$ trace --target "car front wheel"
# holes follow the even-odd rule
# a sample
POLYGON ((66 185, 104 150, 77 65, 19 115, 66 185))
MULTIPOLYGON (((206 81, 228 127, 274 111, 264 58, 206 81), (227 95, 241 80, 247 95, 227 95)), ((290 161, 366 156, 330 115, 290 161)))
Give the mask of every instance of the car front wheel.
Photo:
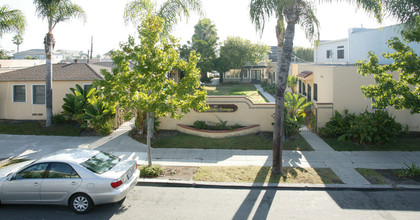
POLYGON ((80 193, 73 195, 70 200, 69 204, 71 208, 75 213, 80 214, 84 214, 86 213, 92 208, 93 204, 92 200, 91 199, 88 195, 80 193))

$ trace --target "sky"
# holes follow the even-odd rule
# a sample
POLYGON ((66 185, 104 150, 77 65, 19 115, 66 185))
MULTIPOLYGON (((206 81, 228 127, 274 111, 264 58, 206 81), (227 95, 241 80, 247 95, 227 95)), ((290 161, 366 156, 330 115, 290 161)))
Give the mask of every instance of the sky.
MULTIPOLYGON (((85 10, 87 17, 86 22, 78 20, 72 20, 58 24, 53 31, 56 41, 55 50, 75 50, 87 52, 91 46, 91 39, 93 36, 93 55, 103 54, 113 49, 119 49, 119 42, 126 42, 129 35, 136 36, 136 29, 133 25, 124 23, 123 16, 124 7, 131 0, 72 0, 72 2, 78 4, 85 10)), ((220 42, 224 41, 229 36, 238 36, 250 40, 255 43, 261 43, 271 46, 277 45, 275 33, 275 18, 266 23, 264 33, 257 32, 249 17, 249 0, 201 0, 205 16, 215 24, 220 42)), ((349 4, 341 2, 341 3, 316 4, 316 15, 321 25, 320 34, 320 40, 334 40, 347 38, 349 28, 359 27, 370 28, 377 28, 397 24, 396 20, 387 18, 380 24, 371 16, 349 4)), ((20 51, 32 49, 43 49, 43 39, 47 31, 47 21, 43 20, 37 16, 33 0, 0 0, 0 6, 7 5, 11 8, 21 10, 27 18, 27 28, 23 36, 24 40, 20 47, 20 51)), ((193 12, 188 20, 184 19, 176 26, 172 34, 183 44, 190 40, 194 32, 194 25, 198 23, 200 16, 193 12)), ((311 42, 305 39, 304 32, 297 26, 295 35, 294 46, 311 47, 311 42)), ((15 34, 5 34, 0 40, 0 48, 8 50, 16 50, 16 45, 12 44, 12 39, 15 34)))

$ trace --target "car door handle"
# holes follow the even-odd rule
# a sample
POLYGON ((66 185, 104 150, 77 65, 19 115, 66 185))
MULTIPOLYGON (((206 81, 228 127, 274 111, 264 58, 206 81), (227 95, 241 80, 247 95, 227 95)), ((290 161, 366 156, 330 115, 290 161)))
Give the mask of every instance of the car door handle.
POLYGON ((73 185, 77 185, 77 182, 74 181, 70 184, 73 185))
POLYGON ((39 183, 38 182, 34 182, 33 186, 34 185, 35 186, 39 186, 39 183))

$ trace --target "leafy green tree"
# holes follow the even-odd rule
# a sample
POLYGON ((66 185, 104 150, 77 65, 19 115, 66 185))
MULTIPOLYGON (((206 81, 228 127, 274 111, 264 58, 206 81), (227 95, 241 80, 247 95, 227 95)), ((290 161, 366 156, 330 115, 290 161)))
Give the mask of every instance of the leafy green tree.
POLYGON ((25 17, 21 11, 19 10, 13 10, 11 9, 6 5, 0 7, 0 38, 1 38, 3 34, 13 32, 19 33, 23 33, 24 29, 25 29, 26 21, 25 17))
MULTIPOLYGON (((311 40, 319 38, 319 23, 314 13, 313 6, 310 1, 302 0, 251 0, 250 7, 250 17, 255 26, 258 31, 263 32, 266 21, 272 17, 275 17, 277 21, 276 28, 276 34, 278 45, 279 62, 278 62, 276 86, 276 93, 275 124, 273 134, 273 173, 277 174, 281 174, 282 164, 282 150, 283 146, 284 98, 289 70, 292 56, 294 35, 295 33, 295 25, 300 24, 304 30, 307 38, 311 40)), ((369 12, 372 10, 378 19, 381 17, 381 4, 376 0, 360 0, 352 1, 348 0, 348 2, 353 3, 369 12)), ((332 0, 325 0, 324 2, 332 2, 332 0)))
POLYGON ((194 50, 200 55, 200 59, 197 65, 200 68, 202 80, 207 81, 207 72, 211 72, 214 68, 214 61, 216 57, 216 49, 218 40, 217 31, 215 26, 210 19, 204 18, 205 19, 200 19, 198 23, 194 27, 194 34, 192 37, 192 50, 194 50))
POLYGON ((48 127, 52 125, 52 95, 52 76, 53 72, 52 65, 52 54, 54 49, 55 43, 54 35, 53 34, 53 30, 58 23, 68 20, 72 18, 78 18, 85 19, 85 13, 81 7, 76 4, 74 4, 69 0, 34 0, 35 7, 39 17, 48 21, 48 32, 44 38, 44 42, 46 57, 46 126, 48 127))
POLYGON ((120 50, 111 52, 115 67, 111 73, 105 70, 102 70, 105 79, 94 83, 99 86, 106 102, 118 104, 120 107, 130 109, 137 111, 147 111, 147 127, 148 164, 151 166, 151 138, 153 133, 154 117, 161 117, 169 115, 174 118, 178 118, 192 109, 199 111, 206 108, 205 101, 207 97, 206 92, 199 89, 200 85, 200 77, 199 70, 195 67, 199 59, 193 51, 188 62, 181 58, 177 49, 179 46, 174 38, 170 36, 162 37, 162 33, 164 30, 164 20, 158 16, 145 16, 142 24, 138 27, 139 39, 139 43, 136 43, 134 37, 129 37, 128 42, 120 45, 120 50), (174 70, 183 71, 185 76, 177 83, 173 80, 167 77, 167 74, 174 70))
POLYGON ((362 86, 361 88, 365 96, 370 98, 374 98, 377 108, 385 108, 388 106, 393 106, 397 109, 410 109, 411 113, 420 113, 420 57, 407 44, 411 42, 420 42, 420 1, 406 0, 396 1, 384 0, 384 6, 386 11, 403 23, 403 29, 401 32, 403 36, 403 41, 396 37, 393 38, 388 41, 388 46, 394 50, 394 53, 383 53, 382 56, 387 59, 394 59, 394 63, 386 65, 379 65, 377 55, 370 51, 368 55, 368 60, 357 62, 359 73, 365 76, 369 74, 372 75, 377 85, 362 86), (398 78, 394 78, 391 72, 399 72, 398 78))
POLYGON ((314 55, 313 48, 312 48, 294 47, 293 49, 293 53, 297 58, 297 62, 313 62, 314 60, 314 55))
MULTIPOLYGON (((269 50, 268 46, 261 44, 254 44, 249 40, 243 39, 239 37, 228 37, 224 42, 220 49, 220 58, 225 61, 229 68, 227 69, 243 69, 246 64, 256 65, 257 64, 264 59, 269 50)), ((241 84, 243 80, 243 71, 241 71, 241 84)))
POLYGON ((23 42, 23 38, 21 34, 18 34, 14 36, 12 40, 13 43, 17 45, 17 52, 19 52, 19 44, 20 46, 23 42))
POLYGON ((202 14, 201 9, 201 0, 166 0, 160 3, 159 5, 157 1, 147 0, 134 0, 126 4, 124 12, 124 19, 126 23, 132 22, 135 25, 139 25, 143 20, 143 19, 151 14, 156 15, 164 19, 164 24, 163 31, 160 33, 164 36, 168 36, 175 26, 183 17, 188 18, 191 10, 202 14))
POLYGON ((0 50, 0 59, 11 59, 12 57, 7 55, 5 50, 1 49, 0 50))

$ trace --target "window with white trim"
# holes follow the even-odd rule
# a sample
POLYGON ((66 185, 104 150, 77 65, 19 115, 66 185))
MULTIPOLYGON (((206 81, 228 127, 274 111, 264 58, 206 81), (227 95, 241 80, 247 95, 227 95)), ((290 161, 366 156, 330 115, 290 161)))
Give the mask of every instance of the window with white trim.
POLYGON ((338 46, 337 49, 337 59, 344 59, 344 46, 338 46))
POLYGON ((26 102, 26 86, 24 85, 13 85, 13 102, 26 102))
POLYGON ((327 50, 326 53, 326 58, 329 59, 327 58, 332 58, 332 50, 327 50))
POLYGON ((318 87, 316 83, 314 83, 313 86, 314 86, 313 91, 313 99, 314 101, 318 101, 318 87))
POLYGON ((46 94, 45 89, 45 85, 33 85, 32 88, 32 92, 33 104, 45 104, 46 100, 45 102, 46 94))

